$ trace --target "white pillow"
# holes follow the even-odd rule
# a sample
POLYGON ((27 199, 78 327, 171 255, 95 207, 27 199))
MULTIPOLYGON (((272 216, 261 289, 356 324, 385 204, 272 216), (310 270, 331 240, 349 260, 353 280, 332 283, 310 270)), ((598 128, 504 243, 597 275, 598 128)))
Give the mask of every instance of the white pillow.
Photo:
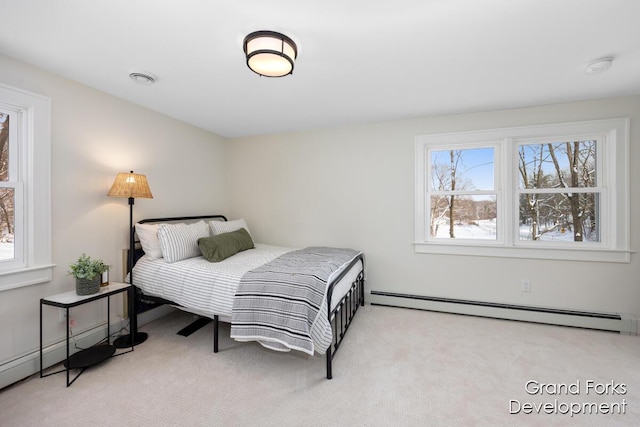
POLYGON ((250 234, 251 234, 249 229, 244 219, 236 219, 238 220, 226 221, 210 221, 209 225, 211 229, 211 234, 216 235, 224 233, 236 231, 243 228, 250 234))
POLYGON ((209 229, 206 223, 201 220, 196 223, 186 224, 162 224, 158 230, 158 237, 163 256, 166 262, 171 263, 202 255, 198 246, 198 239, 202 237, 209 237, 209 229))
POLYGON ((138 238, 145 254, 152 259, 157 259, 163 256, 157 234, 159 228, 162 224, 153 223, 155 224, 136 224, 135 227, 138 238))

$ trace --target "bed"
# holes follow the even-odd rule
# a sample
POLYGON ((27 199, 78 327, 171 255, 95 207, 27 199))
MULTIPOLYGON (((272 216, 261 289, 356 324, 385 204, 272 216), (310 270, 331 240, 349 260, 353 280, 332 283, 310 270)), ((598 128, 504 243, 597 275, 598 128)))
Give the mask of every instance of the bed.
POLYGON ((332 379, 332 362, 359 307, 364 304, 365 260, 364 253, 346 248, 309 247, 297 249, 274 246, 253 242, 249 228, 243 219, 229 221, 222 215, 197 216, 145 219, 135 224, 135 251, 129 280, 135 287, 137 313, 162 304, 168 304, 213 321, 213 351, 218 353, 219 321, 231 323, 231 337, 238 341, 256 341, 268 348, 279 351, 298 350, 310 355, 326 354, 326 379, 332 379))

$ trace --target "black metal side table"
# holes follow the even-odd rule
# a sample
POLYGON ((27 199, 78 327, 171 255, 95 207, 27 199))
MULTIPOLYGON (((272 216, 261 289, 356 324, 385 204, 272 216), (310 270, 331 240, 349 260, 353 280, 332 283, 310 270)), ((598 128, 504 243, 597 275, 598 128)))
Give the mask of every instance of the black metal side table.
MULTIPOLYGON (((54 295, 40 299, 40 376, 41 378, 66 371, 67 383, 67 388, 82 374, 87 367, 92 366, 105 360, 113 356, 117 348, 110 343, 110 296, 128 291, 131 287, 131 284, 111 282, 108 286, 102 287, 98 293, 87 295, 77 295, 75 291, 71 291, 54 295), (103 345, 96 345, 79 351, 70 356, 70 337, 69 314, 70 308, 98 300, 103 298, 107 298, 107 343, 103 345), (46 305, 66 309, 66 358, 64 362, 65 369, 43 375, 43 306, 46 305), (69 371, 72 369, 80 369, 80 372, 71 380, 69 371)), ((135 349, 132 344, 131 349, 118 355, 126 353, 135 349)))

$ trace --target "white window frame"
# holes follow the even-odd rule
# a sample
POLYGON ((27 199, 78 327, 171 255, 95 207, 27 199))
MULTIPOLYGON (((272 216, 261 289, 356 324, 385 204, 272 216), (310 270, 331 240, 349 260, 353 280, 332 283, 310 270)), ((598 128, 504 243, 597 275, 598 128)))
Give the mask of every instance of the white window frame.
POLYGON ((416 136, 415 141, 415 190, 414 251, 420 253, 582 261, 621 262, 630 263, 629 126, 629 118, 612 119, 484 130, 477 131, 416 136), (569 136, 598 137, 598 186, 593 190, 601 195, 600 207, 601 242, 570 242, 520 241, 518 234, 518 179, 517 144, 531 140, 569 136), (488 241, 469 239, 434 239, 429 236, 428 200, 429 194, 428 182, 431 166, 428 154, 432 150, 444 150, 481 147, 495 146, 495 176, 494 189, 497 195, 497 239, 488 241))
MULTIPOLYGON (((448 193, 467 196, 484 195, 491 193, 496 196, 496 203, 498 207, 497 218, 498 223, 502 222, 504 213, 500 211, 503 196, 500 187, 500 168, 495 166, 499 164, 497 159, 500 155, 502 148, 501 142, 497 141, 486 141, 482 142, 455 142, 443 145, 439 144, 430 144, 424 149, 425 161, 431 158, 431 153, 435 151, 445 151, 471 149, 494 148, 494 187, 490 190, 471 190, 437 191, 429 192, 429 194, 448 193)), ((461 242, 475 242, 484 246, 495 246, 503 244, 504 234, 498 227, 497 232, 496 240, 463 238, 465 239, 446 239, 433 237, 426 231, 425 238, 426 242, 438 244, 450 244, 457 245, 461 242)), ((429 177, 433 176, 432 166, 431 161, 425 163, 426 171, 424 175, 425 179, 423 187, 428 188, 429 177)), ((429 197, 425 197, 425 208, 426 212, 430 212, 430 202, 429 197)), ((425 227, 429 224, 425 216, 425 227)))
POLYGON ((51 99, 43 96, 0 84, 0 106, 11 113, 11 138, 18 138, 10 142, 14 151, 10 154, 16 162, 18 170, 12 170, 10 179, 16 187, 15 213, 15 257, 13 261, 3 262, 0 266, 0 291, 51 281, 53 267, 51 245, 51 99))

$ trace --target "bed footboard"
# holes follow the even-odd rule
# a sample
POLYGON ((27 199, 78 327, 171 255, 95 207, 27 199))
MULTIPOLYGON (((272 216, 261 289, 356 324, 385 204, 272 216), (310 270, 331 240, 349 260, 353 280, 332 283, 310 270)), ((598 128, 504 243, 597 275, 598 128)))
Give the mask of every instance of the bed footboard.
MULTIPOLYGON (((329 286, 327 297, 328 311, 328 318, 332 328, 333 339, 326 352, 326 375, 327 379, 332 379, 332 360, 340 346, 353 319, 359 307, 365 304, 364 291, 364 257, 361 253, 351 263, 329 286), (333 310, 331 310, 331 300, 334 286, 341 280, 345 273, 351 269, 358 261, 362 263, 363 267, 347 292, 337 304, 333 310)), ((214 316, 214 353, 218 353, 218 316, 214 316)))
POLYGON ((326 352, 326 373, 327 379, 332 379, 332 360, 340 346, 353 319, 359 307, 365 303, 364 294, 364 257, 361 253, 351 263, 348 267, 344 269, 343 274, 336 278, 329 287, 327 298, 328 310, 328 320, 332 327, 332 331, 333 339, 326 352), (333 290, 333 286, 338 283, 345 273, 351 269, 357 262, 362 262, 363 268, 359 273, 349 290, 336 305, 332 311, 331 304, 333 290))

